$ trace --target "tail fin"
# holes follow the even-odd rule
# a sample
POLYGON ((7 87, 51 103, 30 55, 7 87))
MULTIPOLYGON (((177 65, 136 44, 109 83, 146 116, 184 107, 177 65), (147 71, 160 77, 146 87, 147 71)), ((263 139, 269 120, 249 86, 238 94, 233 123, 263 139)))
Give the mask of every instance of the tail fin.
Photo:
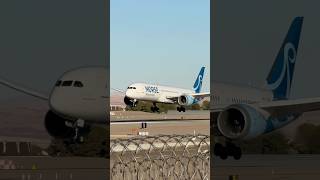
POLYGON ((205 67, 202 67, 193 86, 193 91, 194 89, 195 93, 200 93, 201 90, 203 77, 204 73, 205 67))
POLYGON ((303 22, 303 17, 296 17, 292 22, 285 39, 279 51, 275 61, 269 74, 267 78, 267 83, 268 87, 272 90, 274 100, 281 100, 288 99, 290 92, 291 85, 297 54, 300 36, 302 26, 303 22))

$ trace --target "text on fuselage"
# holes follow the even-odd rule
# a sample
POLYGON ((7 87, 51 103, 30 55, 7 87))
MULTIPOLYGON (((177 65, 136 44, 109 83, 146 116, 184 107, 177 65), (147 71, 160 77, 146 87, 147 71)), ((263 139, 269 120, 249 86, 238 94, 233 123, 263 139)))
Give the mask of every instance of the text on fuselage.
POLYGON ((145 92, 148 93, 155 93, 153 94, 158 93, 159 93, 158 87, 154 86, 145 86, 145 92))

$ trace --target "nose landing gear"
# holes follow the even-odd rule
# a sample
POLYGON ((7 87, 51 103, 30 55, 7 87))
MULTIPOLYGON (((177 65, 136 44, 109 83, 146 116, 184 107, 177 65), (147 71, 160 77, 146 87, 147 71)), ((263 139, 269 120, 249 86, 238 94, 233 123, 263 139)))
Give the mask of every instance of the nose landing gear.
POLYGON ((137 99, 133 99, 129 98, 126 96, 124 98, 124 103, 130 107, 136 107, 138 103, 137 99))
POLYGON ((136 101, 138 100, 134 99, 130 102, 132 102, 132 107, 136 107, 138 102, 136 101))
POLYGON ((72 138, 72 142, 75 143, 83 143, 84 141, 84 136, 83 136, 88 130, 89 132, 89 126, 85 126, 85 121, 81 119, 79 119, 74 122, 66 122, 66 126, 73 128, 75 133, 74 137, 72 138))

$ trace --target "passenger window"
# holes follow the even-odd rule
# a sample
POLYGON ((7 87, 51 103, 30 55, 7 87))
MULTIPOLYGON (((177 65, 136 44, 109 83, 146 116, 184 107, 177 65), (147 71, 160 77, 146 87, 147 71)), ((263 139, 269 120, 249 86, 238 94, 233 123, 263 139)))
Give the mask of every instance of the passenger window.
POLYGON ((73 85, 75 87, 83 87, 83 86, 82 82, 78 81, 75 81, 73 85))
POLYGON ((62 86, 71 86, 73 81, 63 81, 62 84, 62 86))
POLYGON ((61 80, 58 80, 55 85, 56 86, 60 86, 62 82, 61 80))

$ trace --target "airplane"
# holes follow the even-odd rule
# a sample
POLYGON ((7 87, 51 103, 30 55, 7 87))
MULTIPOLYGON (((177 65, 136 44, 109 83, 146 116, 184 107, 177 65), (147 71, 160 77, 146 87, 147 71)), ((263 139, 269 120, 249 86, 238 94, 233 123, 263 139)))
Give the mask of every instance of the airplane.
POLYGON ((4 85, 15 90, 37 98, 48 102, 49 106, 49 110, 44 117, 44 124, 47 131, 51 136, 55 138, 71 140, 74 142, 83 142, 83 136, 89 132, 91 126, 95 125, 99 126, 103 125, 105 126, 107 122, 107 79, 107 72, 105 67, 97 66, 93 66, 89 67, 81 67, 70 70, 62 74, 53 87, 49 96, 30 89, 25 88, 22 86, 4 79, 0 79, 0 84, 4 85))
POLYGON ((301 31, 303 23, 303 17, 296 17, 292 22, 290 27, 279 51, 268 75, 266 79, 267 88, 256 88, 234 85, 230 85, 222 83, 214 83, 211 97, 212 105, 211 109, 213 119, 211 119, 212 123, 215 144, 213 154, 223 159, 227 159, 228 156, 233 156, 234 159, 240 159, 242 154, 239 144, 242 140, 246 140, 271 132, 285 126, 300 117, 303 113, 311 111, 320 110, 320 97, 310 98, 290 99, 290 92, 297 55, 301 31))
POLYGON ((148 101, 154 103, 150 110, 153 112, 159 112, 159 108, 155 105, 158 103, 173 104, 178 104, 177 111, 181 112, 185 112, 185 106, 189 106, 197 103, 205 97, 210 96, 210 92, 201 93, 202 82, 204 75, 205 67, 202 67, 195 81, 193 86, 193 90, 174 87, 157 85, 144 83, 135 83, 128 86, 126 91, 121 90, 113 88, 111 89, 125 94, 124 103, 130 107, 135 107, 139 101, 148 101))

